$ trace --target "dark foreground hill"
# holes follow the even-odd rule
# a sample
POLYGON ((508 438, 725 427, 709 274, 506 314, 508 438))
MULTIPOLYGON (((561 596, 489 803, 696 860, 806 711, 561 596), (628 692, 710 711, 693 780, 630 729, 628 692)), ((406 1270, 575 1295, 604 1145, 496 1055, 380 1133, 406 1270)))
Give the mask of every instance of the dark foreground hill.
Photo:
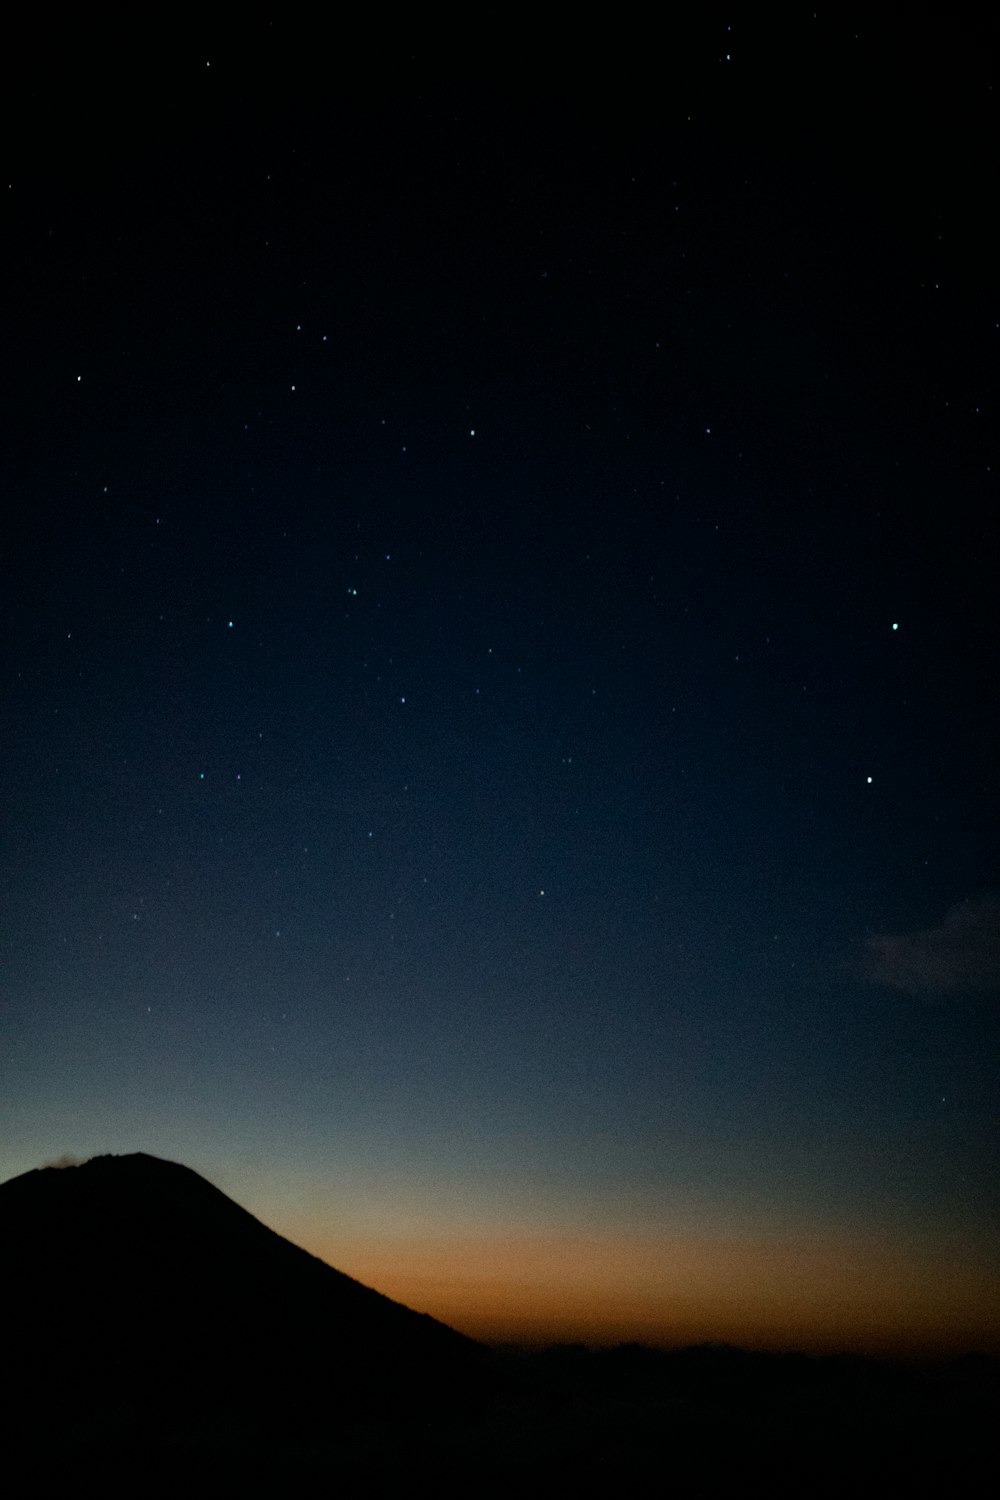
POLYGON ((32 1171, 0 1186, 0 1277, 5 1368, 12 1377, 15 1422, 93 1431, 151 1426, 165 1433, 202 1427, 242 1426, 279 1440, 312 1436, 340 1423, 378 1422, 475 1404, 485 1391, 484 1346, 371 1290, 280 1237, 190 1169, 143 1154, 98 1157, 78 1167, 32 1171))
POLYGON ((492 1351, 346 1277, 273 1233, 200 1177, 182 1166, 138 1155, 98 1158, 78 1168, 32 1172, 0 1186, 0 1322, 7 1397, 0 1405, 0 1473, 8 1493, 22 1496, 99 1486, 103 1494, 391 1494, 581 1494, 956 1497, 981 1493, 981 1472, 993 1462, 1000 1385, 997 1362, 986 1357, 902 1366, 855 1358, 756 1354, 717 1345, 663 1353, 631 1345, 609 1350, 492 1351))

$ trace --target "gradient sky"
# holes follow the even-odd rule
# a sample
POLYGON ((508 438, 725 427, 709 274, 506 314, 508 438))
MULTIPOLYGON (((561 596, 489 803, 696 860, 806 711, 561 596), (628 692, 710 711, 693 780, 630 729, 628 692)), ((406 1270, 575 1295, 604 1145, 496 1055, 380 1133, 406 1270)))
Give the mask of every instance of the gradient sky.
POLYGON ((0 1178, 61 1157, 142 1150, 188 1163, 278 1230, 360 1279, 479 1336, 868 1348, 998 1348, 996 1085, 1000 968, 995 669, 997 299, 993 119, 984 37, 950 19, 788 7, 762 18, 708 7, 657 51, 639 32, 574 40, 498 22, 488 48, 398 26, 327 50, 287 19, 154 32, 130 17, 21 38, 8 90, 5 360, 0 1178))

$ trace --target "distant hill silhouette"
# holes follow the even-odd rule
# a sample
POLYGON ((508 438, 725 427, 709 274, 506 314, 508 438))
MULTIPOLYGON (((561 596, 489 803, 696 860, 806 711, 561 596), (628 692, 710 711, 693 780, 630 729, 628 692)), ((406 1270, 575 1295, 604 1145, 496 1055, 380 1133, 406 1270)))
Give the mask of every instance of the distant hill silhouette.
POLYGON ((791 1497, 974 1496, 992 1462, 1000 1404, 1000 1363, 985 1356, 903 1367, 860 1358, 768 1355, 718 1345, 662 1352, 634 1344, 597 1352, 578 1345, 533 1352, 487 1348, 367 1288, 281 1238, 188 1168, 140 1154, 30 1172, 0 1186, 0 1336, 7 1390, 0 1406, 0 1473, 13 1496, 98 1491, 103 1495, 309 1493, 462 1495, 511 1491, 523 1496, 602 1493, 791 1497))
POLYGON ((13 1375, 15 1419, 52 1425, 137 1424, 248 1423, 278 1435, 324 1433, 339 1421, 382 1420, 473 1400, 483 1387, 483 1347, 426 1315, 421 1315, 344 1275, 273 1232, 192 1170, 145 1154, 97 1157, 78 1167, 33 1170, 0 1186, 0 1284, 4 1288, 4 1367, 13 1375))

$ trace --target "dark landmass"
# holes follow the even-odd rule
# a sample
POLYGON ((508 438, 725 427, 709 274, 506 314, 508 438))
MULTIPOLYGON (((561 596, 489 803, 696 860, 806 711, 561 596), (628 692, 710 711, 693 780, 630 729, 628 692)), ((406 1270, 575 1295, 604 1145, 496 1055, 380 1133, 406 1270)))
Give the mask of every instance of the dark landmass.
POLYGON ((991 1465, 1000 1394, 1000 1362, 974 1354, 952 1361, 895 1363, 858 1358, 766 1354, 713 1345, 666 1352, 631 1344, 595 1352, 579 1345, 532 1351, 486 1347, 361 1285, 275 1234, 184 1166, 136 1155, 97 1158, 77 1168, 33 1171, 0 1186, 0 1231, 5 1367, 12 1391, 5 1405, 4 1461, 20 1495, 87 1478, 109 1489, 145 1494, 177 1489, 291 1493, 348 1484, 351 1492, 393 1493, 429 1485, 436 1492, 602 1493, 805 1495, 958 1495, 976 1493, 991 1465))

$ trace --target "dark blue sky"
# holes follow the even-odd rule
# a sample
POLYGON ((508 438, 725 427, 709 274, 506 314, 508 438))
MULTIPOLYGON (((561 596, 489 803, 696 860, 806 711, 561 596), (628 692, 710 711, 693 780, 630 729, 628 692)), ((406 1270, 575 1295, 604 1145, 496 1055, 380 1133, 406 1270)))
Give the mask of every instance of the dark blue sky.
POLYGON ((514 28, 458 61, 431 36, 352 37, 328 54, 282 19, 226 32, 25 38, 9 153, 5 596, 3 1176, 63 1154, 140 1149, 184 1160, 350 1273, 475 1331, 891 1344, 996 1342, 996 1068, 995 363, 998 322, 988 80, 974 29, 791 8, 760 20, 713 11, 652 57, 641 36, 527 44, 514 28))

